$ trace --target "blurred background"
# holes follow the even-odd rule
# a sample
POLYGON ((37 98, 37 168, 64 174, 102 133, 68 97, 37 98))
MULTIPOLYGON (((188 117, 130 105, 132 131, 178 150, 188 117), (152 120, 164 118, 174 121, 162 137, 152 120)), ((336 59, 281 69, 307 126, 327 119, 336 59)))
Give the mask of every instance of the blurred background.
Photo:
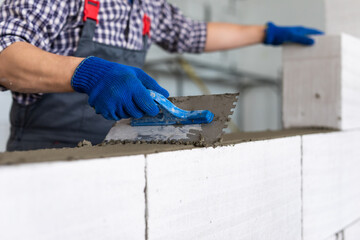
MULTIPOLYGON (((232 119, 234 124, 226 131, 251 131, 274 130, 281 128, 281 93, 282 71, 281 48, 260 46, 254 46, 243 49, 214 53, 209 53, 198 55, 182 54, 184 55, 169 54, 153 45, 148 55, 145 70, 170 92, 171 96, 192 95, 240 92, 239 102, 232 119)), ((270 20, 279 25, 304 25, 324 30, 325 22, 323 0, 220 0, 167 0, 182 9, 185 15, 198 20, 227 22, 245 24, 264 24, 270 20)), ((7 92, 0 92, 0 151, 4 151, 9 131, 9 111, 11 103, 11 94, 7 92)), ((0 0, 0 5, 4 1, 0 0)))

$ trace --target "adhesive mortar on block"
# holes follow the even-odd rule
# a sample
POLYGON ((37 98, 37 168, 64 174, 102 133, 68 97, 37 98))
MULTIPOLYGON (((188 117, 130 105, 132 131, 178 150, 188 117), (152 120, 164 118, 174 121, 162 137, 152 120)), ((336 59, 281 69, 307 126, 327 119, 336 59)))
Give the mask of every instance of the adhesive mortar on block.
MULTIPOLYGON (((161 152, 165 152, 194 149, 202 146, 174 144, 154 143, 146 144, 130 143, 126 143, 119 141, 113 141, 93 146, 86 142, 79 145, 81 147, 71 148, 34 150, 32 151, 24 151, 0 153, 0 165, 5 165, 29 163, 41 162, 64 161, 69 161, 87 159, 93 159, 113 157, 139 155, 160 153, 161 152)), ((295 136, 327 132, 331 130, 321 129, 295 129, 291 130, 273 131, 247 133, 243 133, 225 134, 220 144, 208 146, 211 147, 216 147, 229 146, 245 142, 295 136)))

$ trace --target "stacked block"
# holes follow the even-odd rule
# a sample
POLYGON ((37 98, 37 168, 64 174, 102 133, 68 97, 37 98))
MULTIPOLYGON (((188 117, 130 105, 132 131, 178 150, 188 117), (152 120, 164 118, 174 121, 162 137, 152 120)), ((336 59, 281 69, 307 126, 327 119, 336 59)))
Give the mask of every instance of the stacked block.
POLYGON ((218 239, 301 240, 301 136, 239 144, 232 146, 176 151, 147 155, 121 157, 106 159, 30 164, 22 164, 10 166, 0 166, 0 239, 18 240, 23 239, 70 239, 132 239, 136 240, 177 239, 218 239))
POLYGON ((144 190, 145 186, 144 171, 145 157, 141 156, 131 157, 67 162, 28 164, 17 166, 0 166, 0 239, 4 240, 39 239, 45 240, 84 239, 144 239, 145 233, 145 221, 144 217, 145 211, 144 190))
POLYGON ((152 240, 217 239, 238 239, 245 240, 249 239, 264 240, 301 240, 301 177, 300 172, 301 145, 300 137, 295 137, 275 140, 241 144, 228 147, 201 149, 176 153, 165 153, 147 156, 147 182, 148 222, 148 239, 152 240))
POLYGON ((137 239, 141 240, 182 239, 290 240, 342 240, 344 235, 346 240, 357 240, 360 232, 360 224, 356 221, 360 219, 360 166, 358 142, 360 130, 309 135, 242 143, 214 148, 206 148, 166 152, 156 154, 120 157, 107 159, 49 162, 8 166, 4 165, 0 166, 0 239, 91 239, 137 239))
POLYGON ((331 237, 324 239, 325 240, 338 240, 336 235, 332 235, 331 237))
POLYGON ((303 136, 303 236, 304 240, 327 239, 331 240, 350 239, 359 239, 360 233, 360 225, 357 221, 360 217, 360 191, 358 186, 360 181, 360 167, 358 141, 360 134, 360 83, 360 17, 359 13, 360 1, 352 0, 325 0, 326 36, 315 36, 316 44, 311 47, 291 45, 284 47, 283 52, 284 81, 283 90, 283 124, 285 128, 308 127, 317 127, 344 130, 344 132, 319 135, 303 136))
MULTIPOLYGON (((360 152, 359 145, 360 131, 351 131, 347 132, 333 133, 303 136, 303 226, 304 240, 314 240, 325 239, 330 236, 343 230, 360 218, 360 190, 359 186, 360 180, 360 152)), ((355 232, 359 228, 354 228, 355 232)), ((353 234, 350 231, 349 235, 353 234)))
POLYGON ((344 238, 347 240, 358 240, 360 235, 360 220, 354 223, 344 230, 344 238))
POLYGON ((283 92, 283 123, 285 128, 300 127, 322 127, 343 130, 360 128, 360 70, 359 66, 360 58, 360 40, 347 34, 316 37, 316 44, 311 47, 305 47, 297 45, 292 45, 284 47, 283 56, 284 73, 283 92))

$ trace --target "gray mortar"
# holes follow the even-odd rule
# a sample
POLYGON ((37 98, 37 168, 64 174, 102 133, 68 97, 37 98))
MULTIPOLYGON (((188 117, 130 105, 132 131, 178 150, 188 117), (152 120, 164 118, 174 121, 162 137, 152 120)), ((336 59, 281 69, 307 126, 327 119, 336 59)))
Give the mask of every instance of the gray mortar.
POLYGON ((190 140, 185 140, 181 142, 190 141, 188 142, 192 143, 197 146, 211 146, 217 143, 221 138, 223 134, 223 130, 230 119, 230 115, 231 116, 236 105, 239 94, 240 93, 230 94, 208 95, 187 97, 182 97, 170 98, 170 101, 174 103, 178 107, 187 110, 200 110, 205 109, 211 111, 214 115, 214 120, 209 124, 205 124, 201 126, 202 130, 201 131, 192 131, 188 136, 190 140))
MULTIPOLYGON (((87 146, 75 148, 51 149, 38 150, 32 151, 6 152, 0 154, 0 165, 7 165, 42 162, 67 161, 116 157, 149 154, 190 149, 197 148, 193 145, 151 144, 133 144, 118 142, 114 142, 110 143, 105 143, 95 146, 87 146)), ((272 131, 249 133, 240 133, 225 135, 224 134, 222 142, 214 145, 214 147, 219 146, 228 146, 245 142, 294 136, 299 136, 309 134, 324 133, 331 132, 331 130, 321 129, 291 129, 293 130, 272 131)))
POLYGON ((77 147, 92 146, 92 143, 90 141, 84 140, 80 142, 79 142, 77 146, 77 147))

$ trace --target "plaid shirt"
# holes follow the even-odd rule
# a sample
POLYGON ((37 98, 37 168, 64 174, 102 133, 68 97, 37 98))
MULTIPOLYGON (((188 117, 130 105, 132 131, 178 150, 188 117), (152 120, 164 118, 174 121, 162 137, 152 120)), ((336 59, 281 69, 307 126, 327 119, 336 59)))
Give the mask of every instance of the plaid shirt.
MULTIPOLYGON (((100 0, 99 23, 95 32, 93 41, 128 49, 139 50, 143 48, 142 27, 142 19, 145 12, 151 19, 151 36, 149 45, 153 42, 170 52, 179 52, 199 53, 204 50, 207 30, 205 23, 191 20, 187 18, 175 7, 163 0, 133 0, 132 4, 127 0, 100 0)), ((75 54, 83 25, 82 17, 85 0, 5 0, 0 7, 0 52, 13 43, 21 41, 29 43, 44 50, 55 54, 69 56, 75 54)), ((42 94, 25 94, 13 92, 14 100, 23 105, 28 105, 40 98, 42 94)), ((6 90, 4 87, 0 86, 0 90, 6 90)))

